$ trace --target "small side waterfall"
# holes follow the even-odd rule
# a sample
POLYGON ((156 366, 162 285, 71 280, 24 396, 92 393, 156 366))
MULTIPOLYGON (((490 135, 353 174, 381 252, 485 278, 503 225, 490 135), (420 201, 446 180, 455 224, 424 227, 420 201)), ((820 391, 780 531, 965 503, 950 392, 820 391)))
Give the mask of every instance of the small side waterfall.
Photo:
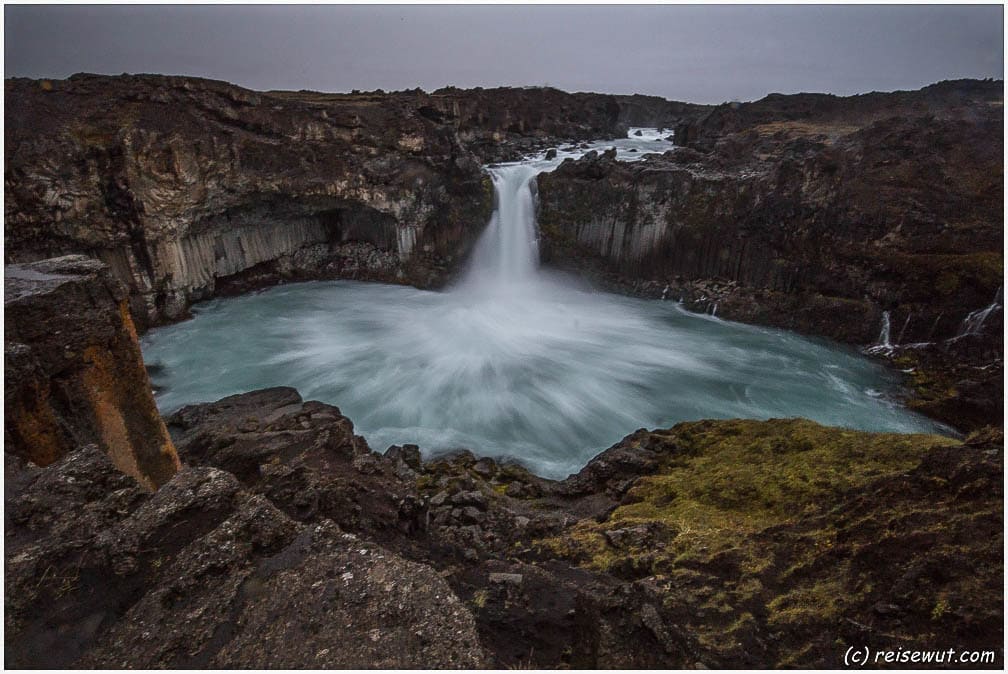
POLYGON ((1003 296, 1003 287, 999 287, 991 304, 982 309, 971 312, 962 322, 956 337, 979 334, 990 315, 1002 309, 1003 296))
POLYGON ((887 310, 882 312, 882 320, 880 333, 876 344, 870 347, 865 349, 865 352, 873 354, 887 354, 893 351, 893 346, 891 343, 891 320, 890 311, 887 310))
POLYGON ((891 339, 891 329, 890 312, 887 310, 882 313, 882 325, 878 342, 878 346, 886 348, 892 348, 891 339))

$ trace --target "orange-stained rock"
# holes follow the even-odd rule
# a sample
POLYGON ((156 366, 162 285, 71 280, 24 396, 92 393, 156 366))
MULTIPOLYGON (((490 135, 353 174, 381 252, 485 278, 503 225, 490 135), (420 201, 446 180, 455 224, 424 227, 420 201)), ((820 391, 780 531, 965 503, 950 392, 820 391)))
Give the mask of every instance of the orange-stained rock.
POLYGON ((119 469, 132 476, 149 489, 157 488, 178 472, 179 460, 153 398, 127 302, 125 289, 113 279, 104 263, 82 256, 67 256, 24 264, 5 266, 5 451, 45 466, 83 444, 92 442, 101 447, 119 469))

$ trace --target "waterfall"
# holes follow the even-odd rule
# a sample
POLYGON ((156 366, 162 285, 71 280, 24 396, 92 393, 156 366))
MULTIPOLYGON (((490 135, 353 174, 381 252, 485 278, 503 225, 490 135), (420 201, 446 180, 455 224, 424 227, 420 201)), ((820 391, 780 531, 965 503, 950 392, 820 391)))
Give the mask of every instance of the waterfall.
POLYGON ((590 152, 615 152, 620 161, 641 161, 647 154, 664 152, 674 147, 673 143, 665 140, 659 130, 633 127, 626 138, 555 149, 518 161, 486 167, 495 191, 495 209, 487 226, 477 242, 466 273, 458 290, 476 291, 494 296, 523 294, 542 288, 543 282, 538 273, 539 261, 538 233, 536 223, 536 175, 556 169, 565 159, 576 159, 590 152))
POLYGON ((984 324, 990 315, 1001 308, 1003 288, 999 287, 991 304, 982 309, 971 312, 962 322, 956 337, 979 334, 982 329, 984 324))
POLYGON ((878 339, 878 346, 886 348, 891 348, 892 346, 890 339, 891 326, 890 319, 890 312, 887 310, 882 313, 882 325, 879 338, 878 339))
POLYGON ((551 166, 542 166, 538 164, 515 164, 488 168, 495 191, 495 209, 490 221, 477 243, 463 287, 511 293, 535 284, 539 260, 538 238, 535 217, 534 181, 536 176, 551 166))
MULTIPOLYGON (((536 176, 590 150, 607 150, 607 141, 587 148, 567 146, 520 161, 486 167, 495 192, 495 206, 460 282, 448 292, 431 292, 403 286, 343 281, 280 286, 263 293, 213 303, 192 320, 150 332, 144 339, 144 359, 163 364, 158 401, 163 410, 279 383, 297 386, 307 398, 339 403, 373 448, 413 442, 433 452, 468 447, 484 455, 518 459, 540 474, 559 479, 582 468, 593 456, 639 426, 667 427, 679 421, 717 416, 750 418, 807 417, 824 424, 903 432, 934 429, 931 423, 879 402, 877 391, 890 389, 875 364, 798 337, 697 316, 678 307, 594 291, 558 272, 540 271, 536 219, 536 176), (284 317, 263 330, 262 316, 284 317)), ((613 141, 620 161, 637 161, 648 152, 667 150, 672 144, 642 136, 613 141)), ((705 294, 691 292, 690 308, 717 316, 721 307, 705 294)), ((420 243, 408 237, 400 245, 409 249, 420 243)), ((674 300, 670 284, 660 294, 674 300)))
POLYGON ((880 333, 876 344, 864 350, 871 354, 889 354, 893 351, 893 347, 891 343, 891 326, 890 311, 887 310, 882 312, 882 321, 880 333))

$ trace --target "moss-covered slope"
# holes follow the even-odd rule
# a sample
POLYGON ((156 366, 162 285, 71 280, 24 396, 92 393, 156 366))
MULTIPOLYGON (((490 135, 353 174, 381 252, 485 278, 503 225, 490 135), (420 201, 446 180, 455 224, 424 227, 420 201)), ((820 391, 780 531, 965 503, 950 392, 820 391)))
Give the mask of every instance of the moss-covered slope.
POLYGON ((654 454, 653 468, 631 482, 614 510, 604 516, 584 519, 559 534, 538 540, 542 550, 587 568, 651 585, 660 597, 666 616, 694 640, 707 665, 840 666, 847 646, 887 648, 993 648, 1001 643, 1002 551, 1003 511, 1000 438, 976 438, 964 444, 939 436, 875 434, 823 427, 807 420, 733 421, 686 422, 666 431, 638 432, 612 450, 654 454))

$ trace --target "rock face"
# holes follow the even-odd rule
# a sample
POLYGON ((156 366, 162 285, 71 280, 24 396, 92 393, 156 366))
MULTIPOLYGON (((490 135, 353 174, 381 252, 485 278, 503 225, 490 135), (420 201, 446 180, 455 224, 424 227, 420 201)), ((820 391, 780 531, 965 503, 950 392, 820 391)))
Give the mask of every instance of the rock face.
MULTIPOLYGON (((566 162, 554 172, 537 178, 543 255, 551 264, 581 270, 619 290, 685 302, 689 308, 740 321, 767 324, 866 346, 878 342, 887 312, 891 344, 939 342, 961 335, 967 316, 988 306, 1003 284, 1003 129, 1001 83, 967 81, 938 84, 919 91, 846 98, 826 96, 772 96, 757 103, 719 107, 676 135, 687 140, 687 146, 631 165, 602 156, 566 162)), ((1000 307, 995 318, 975 333, 986 336, 993 358, 968 363, 974 367, 1001 366, 1000 307)), ((980 418, 979 423, 998 423, 998 412, 980 418)))
POLYGON ((968 648, 991 652, 990 667, 1002 663, 1002 597, 992 590, 1001 580, 1003 438, 997 430, 972 436, 965 444, 938 436, 881 435, 826 428, 801 420, 695 422, 660 431, 636 431, 562 483, 538 478, 520 466, 462 452, 421 462, 413 445, 374 454, 336 407, 302 400, 295 390, 278 387, 182 409, 168 420, 185 467, 154 495, 146 494, 93 447, 83 447, 44 469, 8 466, 6 504, 6 664, 25 667, 579 667, 837 667, 850 645, 891 648, 890 634, 906 649, 968 648))
POLYGON ((66 253, 83 253, 105 260, 130 290, 133 315, 141 326, 183 318, 190 303, 215 294, 238 291, 280 279, 357 278, 431 286, 443 283, 465 256, 489 218, 493 191, 480 162, 519 154, 552 138, 581 139, 618 134, 630 120, 660 119, 669 126, 700 107, 647 100, 621 106, 619 97, 541 89, 448 90, 361 94, 324 94, 312 92, 254 92, 220 82, 183 77, 78 75, 64 81, 6 80, 5 232, 7 261, 29 261, 66 253))
POLYGON ((275 277, 340 275, 346 265, 358 267, 366 257, 339 247, 351 241, 394 257, 387 269, 367 269, 363 275, 430 283, 446 259, 463 254, 485 222, 490 203, 477 160, 460 146, 451 129, 423 118, 402 101, 347 96, 338 103, 257 93, 222 83, 188 78, 78 76, 59 82, 7 80, 6 232, 8 260, 24 260, 67 252, 87 253, 105 260, 130 288, 135 315, 153 322, 179 318, 190 302, 213 293, 219 280, 240 280, 241 274, 269 274, 275 277))
POLYGON ((39 465, 48 465, 84 443, 97 443, 119 469, 133 476, 149 490, 167 482, 179 467, 178 457, 155 405, 130 315, 126 292, 101 262, 81 256, 68 256, 34 263, 5 266, 5 451, 39 465))

